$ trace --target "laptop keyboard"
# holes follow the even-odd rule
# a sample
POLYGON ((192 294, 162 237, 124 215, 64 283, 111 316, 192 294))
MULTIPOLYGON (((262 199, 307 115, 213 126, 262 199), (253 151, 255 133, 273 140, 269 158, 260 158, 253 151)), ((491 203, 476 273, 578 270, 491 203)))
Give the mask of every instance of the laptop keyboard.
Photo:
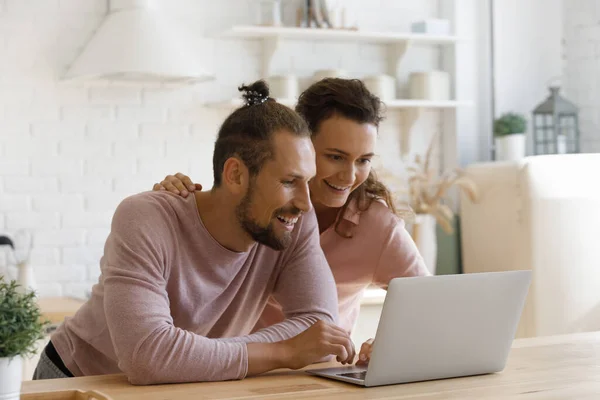
POLYGON ((336 374, 339 376, 346 377, 363 380, 365 379, 367 371, 363 371, 359 372, 342 373, 336 374))

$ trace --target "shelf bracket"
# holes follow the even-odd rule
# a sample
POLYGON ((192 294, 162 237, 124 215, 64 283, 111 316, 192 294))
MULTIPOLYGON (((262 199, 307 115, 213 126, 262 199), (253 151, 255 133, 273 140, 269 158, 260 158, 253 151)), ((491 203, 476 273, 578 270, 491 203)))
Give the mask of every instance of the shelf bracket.
POLYGON ((400 42, 392 43, 388 45, 388 72, 390 76, 396 77, 401 62, 404 56, 410 45, 410 40, 400 42))
POLYGON ((414 127, 415 123, 419 120, 423 113, 423 107, 417 107, 415 108, 409 108, 404 111, 402 117, 402 124, 401 122, 402 129, 400 139, 400 150, 401 158, 406 161, 406 157, 410 154, 411 146, 411 141, 414 127))
POLYGON ((267 37, 263 39, 262 66, 261 74, 263 78, 267 78, 271 75, 272 69, 272 64, 273 58, 275 54, 281 45, 282 39, 278 36, 274 36, 272 37, 267 37))

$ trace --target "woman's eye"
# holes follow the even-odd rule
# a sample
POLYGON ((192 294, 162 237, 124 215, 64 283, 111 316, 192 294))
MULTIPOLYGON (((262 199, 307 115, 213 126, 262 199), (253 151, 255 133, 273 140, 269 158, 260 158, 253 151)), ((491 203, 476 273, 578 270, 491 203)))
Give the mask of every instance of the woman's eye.
POLYGON ((335 161, 338 161, 343 159, 342 156, 333 154, 328 155, 329 158, 335 161))
POLYGON ((371 159, 366 159, 367 158, 363 159, 360 159, 359 162, 361 164, 366 164, 371 162, 371 159))

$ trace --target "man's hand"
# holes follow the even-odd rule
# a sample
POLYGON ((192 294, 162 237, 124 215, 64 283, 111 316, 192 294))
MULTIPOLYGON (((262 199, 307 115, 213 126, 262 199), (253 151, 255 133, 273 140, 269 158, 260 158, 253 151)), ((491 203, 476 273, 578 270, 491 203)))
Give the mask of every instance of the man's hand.
POLYGON ((357 366, 365 366, 369 363, 372 351, 372 347, 374 339, 370 338, 366 342, 362 344, 359 354, 359 358, 356 363, 357 366))
POLYGON ((202 190, 202 184, 193 183, 189 177, 181 173, 177 173, 174 175, 167 175, 164 180, 159 183, 156 183, 153 187, 153 191, 167 190, 168 191, 186 198, 190 192, 194 192, 196 190, 202 190))
POLYGON ((356 355, 354 345, 351 340, 349 334, 338 326, 328 323, 322 321, 318 321, 305 331, 294 337, 282 342, 286 352, 287 362, 287 368, 298 369, 319 361, 330 355, 335 355, 337 361, 346 364, 352 363, 356 355))
POLYGON ((248 359, 248 376, 259 374, 278 368, 284 368, 299 369, 322 360, 328 356, 335 355, 338 362, 345 364, 352 363, 355 357, 355 349, 348 333, 335 325, 321 321, 318 321, 309 328, 296 336, 284 341, 272 343, 247 343, 248 359))

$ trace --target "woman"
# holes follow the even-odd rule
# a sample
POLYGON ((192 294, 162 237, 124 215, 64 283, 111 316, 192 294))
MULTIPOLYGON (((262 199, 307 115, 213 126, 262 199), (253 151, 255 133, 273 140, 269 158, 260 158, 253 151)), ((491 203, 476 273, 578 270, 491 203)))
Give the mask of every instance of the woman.
MULTIPOLYGON (((371 168, 381 115, 381 101, 367 90, 361 80, 328 78, 312 85, 300 95, 296 111, 305 118, 309 125, 316 154, 317 176, 310 182, 311 200, 317 216, 321 237, 321 244, 336 281, 339 305, 340 326, 348 331, 352 330, 359 314, 361 298, 365 289, 371 284, 385 289, 392 278, 400 277, 430 275, 403 221, 398 217, 389 191, 375 176, 371 168)), ((168 175, 160 184, 155 184, 153 190, 168 190, 185 197, 191 191, 202 188, 183 174, 168 175)), ((279 322, 283 317, 277 304, 269 303, 257 328, 279 322)), ((358 363, 368 363, 372 339, 361 346, 358 363)))

